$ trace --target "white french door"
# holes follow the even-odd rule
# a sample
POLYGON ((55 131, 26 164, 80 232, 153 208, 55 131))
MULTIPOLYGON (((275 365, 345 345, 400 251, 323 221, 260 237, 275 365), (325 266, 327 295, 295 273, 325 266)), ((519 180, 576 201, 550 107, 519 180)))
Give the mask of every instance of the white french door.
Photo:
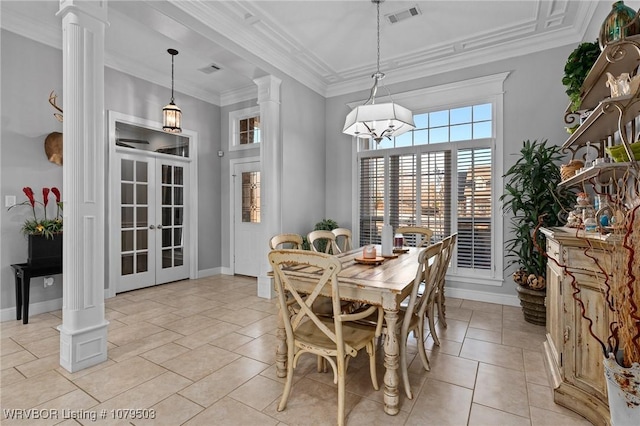
POLYGON ((114 187, 115 199, 119 202, 114 212, 114 249, 119 255, 111 257, 119 264, 119 274, 116 286, 116 293, 183 279, 189 277, 189 233, 188 212, 189 204, 185 202, 189 197, 189 162, 157 155, 118 152, 116 156, 116 174, 119 178, 119 185, 114 187))
POLYGON ((261 217, 261 182, 260 162, 252 161, 253 162, 238 163, 234 164, 232 177, 233 181, 234 204, 233 213, 233 236, 234 240, 233 265, 234 273, 248 276, 257 277, 259 273, 260 255, 264 250, 260 250, 256 243, 261 241, 262 230, 261 217))

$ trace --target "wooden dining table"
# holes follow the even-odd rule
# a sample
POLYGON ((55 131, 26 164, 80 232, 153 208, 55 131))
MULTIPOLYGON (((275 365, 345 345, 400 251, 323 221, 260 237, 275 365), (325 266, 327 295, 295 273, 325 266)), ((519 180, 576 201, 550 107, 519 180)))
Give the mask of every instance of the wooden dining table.
MULTIPOLYGON (((365 264, 357 262, 355 258, 362 258, 364 249, 360 248, 335 256, 340 259, 342 268, 338 275, 340 296, 342 300, 364 303, 383 307, 384 317, 389 332, 385 334, 384 347, 384 411, 390 415, 396 415, 399 411, 398 371, 399 365, 399 343, 396 331, 400 304, 410 294, 418 263, 419 248, 408 248, 406 253, 400 253, 375 264, 365 264)), ((287 357, 286 336, 281 316, 277 332, 278 343, 276 354, 276 367, 278 377, 286 377, 287 371, 286 367, 287 357)), ((308 283, 310 293, 317 282, 317 270, 310 268, 296 269, 294 276, 301 278, 298 282, 302 289, 308 283)), ((331 298, 330 286, 326 286, 327 293, 320 293, 331 298)), ((380 246, 376 246, 377 253, 381 253, 380 246)))

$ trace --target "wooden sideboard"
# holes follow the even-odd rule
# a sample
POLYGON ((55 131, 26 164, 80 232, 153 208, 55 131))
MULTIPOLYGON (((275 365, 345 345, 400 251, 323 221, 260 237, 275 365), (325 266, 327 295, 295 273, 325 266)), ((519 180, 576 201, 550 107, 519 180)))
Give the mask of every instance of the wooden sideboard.
MULTIPOLYGON (((593 332, 600 337, 607 335, 608 314, 598 283, 602 281, 593 261, 586 256, 584 251, 589 245, 583 238, 577 238, 576 229, 568 228, 541 229, 547 238, 547 251, 549 258, 547 269, 546 322, 547 335, 544 345, 545 361, 549 371, 554 391, 554 402, 578 413, 596 425, 610 425, 610 419, 603 363, 603 355, 600 345, 588 332, 588 322, 582 318, 579 305, 573 298, 572 274, 575 278, 575 284, 581 293, 581 298, 584 302, 588 317, 593 319, 593 332), (555 259, 561 266, 550 259, 555 259)), ((607 243, 595 234, 589 254, 605 262, 605 252, 597 247, 607 243)))

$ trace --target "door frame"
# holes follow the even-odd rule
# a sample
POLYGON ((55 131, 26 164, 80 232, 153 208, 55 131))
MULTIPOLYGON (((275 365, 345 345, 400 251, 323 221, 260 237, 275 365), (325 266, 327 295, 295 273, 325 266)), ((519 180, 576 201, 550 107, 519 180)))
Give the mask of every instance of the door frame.
MULTIPOLYGON (((116 168, 115 160, 117 152, 130 152, 138 154, 145 154, 144 151, 116 146, 116 122, 124 123, 157 131, 162 128, 162 123, 153 121, 114 111, 108 109, 107 114, 108 173, 107 186, 107 215, 106 226, 107 236, 112 232, 112 220, 115 216, 115 208, 119 203, 115 196, 121 192, 116 191, 114 180, 116 168)), ((198 182, 198 133, 194 131, 183 129, 181 136, 189 139, 189 158, 178 157, 189 163, 189 170, 190 190, 189 199, 184 201, 190 205, 188 218, 189 222, 189 279, 194 279, 198 277, 198 182)), ((115 297, 116 292, 116 283, 119 276, 119 253, 113 245, 113 241, 108 236, 105 242, 106 256, 107 286, 105 290, 105 298, 115 297)), ((166 154, 159 154, 151 152, 147 152, 148 157, 166 157, 166 154)))
POLYGON ((257 162, 262 170, 261 157, 259 156, 252 156, 243 158, 231 159, 229 161, 229 192, 230 196, 229 211, 229 264, 229 275, 235 275, 235 262, 234 258, 235 254, 235 243, 236 239, 235 220, 234 214, 236 198, 234 174, 235 166, 239 164, 250 163, 257 162))

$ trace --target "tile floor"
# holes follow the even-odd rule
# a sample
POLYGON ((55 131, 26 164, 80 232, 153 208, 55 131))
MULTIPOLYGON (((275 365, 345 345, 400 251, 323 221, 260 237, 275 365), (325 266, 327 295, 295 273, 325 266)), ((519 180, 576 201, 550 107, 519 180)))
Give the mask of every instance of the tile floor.
MULTIPOLYGON (((282 412, 275 411, 283 389, 283 379, 276 378, 275 357, 276 301, 256 297, 256 280, 243 277, 216 276, 169 284, 122 294, 106 301, 106 316, 110 323, 108 333, 108 362, 71 374, 59 366, 59 337, 56 328, 60 323, 61 311, 32 316, 28 325, 13 320, 1 324, 1 385, 2 425, 46 424, 225 425, 334 425, 337 395, 329 373, 319 374, 315 368, 315 358, 309 355, 302 358, 287 408, 282 412), (155 420, 113 419, 128 409, 153 409, 155 420), (11 409, 36 409, 18 412, 52 418, 28 421, 9 419, 11 409)), ((519 308, 450 298, 447 302, 448 329, 438 328, 442 344, 437 348, 429 336, 427 343, 432 369, 428 372, 422 370, 415 343, 409 348, 410 380, 415 399, 409 400, 401 394, 400 414, 390 417, 383 412, 383 390, 374 391, 370 383, 366 352, 352 362, 348 373, 346 411, 348 425, 590 425, 588 421, 553 402, 541 351, 545 328, 524 322, 519 308)), ((379 381, 384 376, 380 356, 379 381)))

